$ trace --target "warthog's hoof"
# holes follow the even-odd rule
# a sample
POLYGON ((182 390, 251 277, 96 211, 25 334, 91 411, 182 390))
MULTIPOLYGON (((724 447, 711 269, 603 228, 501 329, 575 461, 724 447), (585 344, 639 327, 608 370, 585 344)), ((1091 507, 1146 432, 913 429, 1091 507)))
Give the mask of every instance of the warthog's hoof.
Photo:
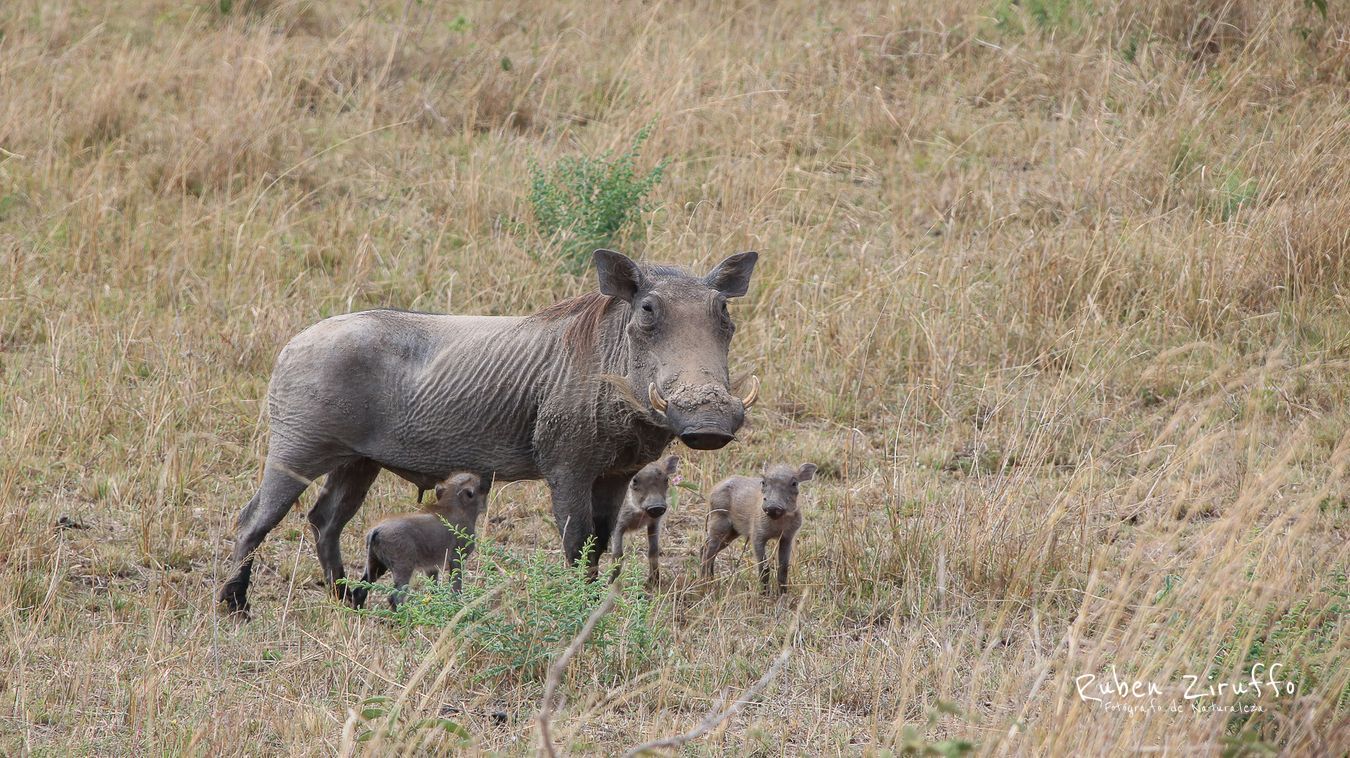
POLYGON ((250 619, 249 606, 245 589, 231 585, 226 585, 219 594, 218 601, 229 614, 246 620, 250 619))

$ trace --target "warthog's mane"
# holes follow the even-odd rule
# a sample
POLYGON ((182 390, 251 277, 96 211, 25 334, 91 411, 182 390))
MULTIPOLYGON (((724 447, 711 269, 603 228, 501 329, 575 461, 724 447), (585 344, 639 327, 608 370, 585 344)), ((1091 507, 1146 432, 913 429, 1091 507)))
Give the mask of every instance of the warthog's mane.
POLYGON ((566 299, 547 307, 531 316, 531 320, 545 322, 568 321, 563 330, 563 345, 577 355, 589 354, 596 345, 600 325, 611 307, 628 307, 620 300, 595 291, 566 299))
MULTIPOLYGON (((611 308, 629 309, 629 305, 621 300, 598 292, 589 292, 584 294, 557 302, 533 314, 530 319, 545 322, 568 321, 563 332, 563 345, 578 355, 587 355, 597 346, 600 326, 611 308)), ((687 272, 677 268, 666 266, 649 266, 641 269, 646 277, 693 279, 687 272)))

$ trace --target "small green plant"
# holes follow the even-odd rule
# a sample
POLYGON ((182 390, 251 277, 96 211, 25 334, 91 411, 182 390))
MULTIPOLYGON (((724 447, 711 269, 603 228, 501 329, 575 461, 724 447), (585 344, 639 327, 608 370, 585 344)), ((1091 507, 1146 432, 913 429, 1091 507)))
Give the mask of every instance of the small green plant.
POLYGON ((1258 184, 1256 180, 1251 178, 1245 178, 1240 174, 1234 171, 1229 171, 1225 176, 1217 191, 1215 206, 1221 220, 1228 221, 1243 207, 1251 203, 1258 197, 1258 184))
POLYGON ((1187 132, 1182 134, 1177 146, 1170 160, 1169 173, 1173 179, 1181 179, 1202 168, 1205 164, 1204 153, 1204 148, 1192 133, 1187 132))
POLYGON ((627 226, 648 209, 642 202, 662 178, 667 163, 664 159, 646 174, 637 172, 636 161, 641 147, 650 135, 650 126, 639 131, 630 147, 616 157, 606 152, 597 157, 564 157, 548 170, 531 163, 531 185, 529 198, 538 232, 559 250, 559 263, 574 274, 584 270, 594 249, 608 244, 627 226))
MULTIPOLYGON (((454 634, 465 644, 475 661, 480 661, 475 679, 505 678, 514 681, 543 681, 550 660, 576 636, 593 610, 605 599, 609 583, 588 580, 586 567, 590 544, 574 567, 564 564, 553 551, 531 551, 521 555, 480 537, 475 548, 482 569, 464 580, 462 592, 456 594, 449 582, 431 582, 406 590, 397 612, 379 608, 362 613, 392 620, 406 626, 456 627, 454 634)), ((649 663, 658 651, 659 636, 652 626, 652 602, 643 589, 645 578, 636 563, 625 566, 618 580, 623 593, 611 612, 602 617, 586 647, 597 661, 602 677, 618 681, 649 663)), ((394 592, 393 586, 351 581, 348 585, 385 593, 394 592)))
MULTIPOLYGON (((974 742, 962 739, 952 739, 930 742, 916 726, 906 725, 901 729, 895 744, 898 754, 910 756, 942 756, 946 758, 955 758, 973 752, 978 745, 974 742)), ((929 730, 937 724, 943 715, 962 716, 962 711, 954 705, 940 700, 936 706, 928 709, 927 726, 929 730)))
POLYGON ((1164 575, 1163 586, 1155 595, 1153 599, 1153 603, 1159 603, 1166 599, 1181 582, 1182 576, 1168 573, 1164 575))
POLYGON ((1031 26, 1042 32, 1053 32, 1059 30, 1071 31, 1077 27, 1079 14, 1090 7, 1084 0, 997 0, 991 12, 997 28, 1006 33, 1022 34, 1027 32, 1031 26))
POLYGON ((1150 41, 1149 35, 1148 31, 1133 30, 1128 36, 1121 49, 1121 53, 1122 59, 1129 63, 1133 63, 1137 60, 1140 49, 1150 41))
POLYGON ((403 715, 398 705, 388 696, 373 696, 364 699, 358 712, 359 720, 359 730, 356 734, 356 742, 368 742, 378 735, 395 743, 407 741, 413 733, 431 731, 419 741, 424 744, 439 739, 449 739, 451 746, 462 746, 469 740, 470 734, 461 724, 446 718, 425 718, 410 722, 403 715))

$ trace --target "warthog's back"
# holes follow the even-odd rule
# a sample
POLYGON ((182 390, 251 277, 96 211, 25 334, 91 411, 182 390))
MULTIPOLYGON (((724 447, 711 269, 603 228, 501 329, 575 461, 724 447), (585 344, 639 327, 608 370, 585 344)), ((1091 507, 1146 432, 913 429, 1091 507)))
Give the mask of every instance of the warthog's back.
POLYGON ((506 478, 534 475, 529 456, 537 388, 546 384, 552 364, 546 330, 519 317, 451 316, 377 309, 334 317, 316 324, 295 337, 280 354, 269 391, 269 406, 274 440, 305 448, 318 445, 358 453, 393 469, 435 475, 456 469, 495 472, 506 478))

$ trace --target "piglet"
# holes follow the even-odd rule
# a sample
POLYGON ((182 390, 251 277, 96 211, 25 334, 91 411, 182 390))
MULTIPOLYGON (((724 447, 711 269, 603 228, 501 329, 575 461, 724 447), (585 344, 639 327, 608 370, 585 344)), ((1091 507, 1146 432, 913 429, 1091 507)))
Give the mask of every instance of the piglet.
MULTIPOLYGON (((367 563, 362 582, 375 582, 388 571, 392 571, 397 591, 389 597, 390 606, 397 610, 405 588, 416 570, 423 570, 435 581, 443 567, 451 572, 454 592, 459 592, 462 585, 462 562, 472 551, 477 519, 483 508, 486 495, 479 475, 459 472, 435 486, 436 502, 421 512, 385 517, 366 533, 367 563), (447 528, 445 521, 457 529, 447 528)), ((364 605, 367 594, 365 588, 357 588, 352 595, 353 604, 358 608, 364 605)))
POLYGON ((647 465, 636 474, 631 481, 611 539, 615 560, 624 557, 623 538, 628 533, 646 527, 648 540, 649 586, 654 586, 659 580, 659 536, 662 519, 668 509, 667 496, 671 476, 677 471, 680 459, 673 455, 647 465))
POLYGON ((702 559, 702 577, 711 579, 716 555, 738 537, 745 536, 750 540, 758 564, 761 581, 766 592, 771 590, 771 572, 766 556, 767 542, 777 540, 777 587, 779 592, 785 591, 793 542, 803 520, 798 504, 799 484, 813 478, 818 466, 812 463, 805 463, 800 466, 776 465, 767 468, 762 477, 732 476, 719 483, 709 495, 710 508, 709 529, 702 559))

